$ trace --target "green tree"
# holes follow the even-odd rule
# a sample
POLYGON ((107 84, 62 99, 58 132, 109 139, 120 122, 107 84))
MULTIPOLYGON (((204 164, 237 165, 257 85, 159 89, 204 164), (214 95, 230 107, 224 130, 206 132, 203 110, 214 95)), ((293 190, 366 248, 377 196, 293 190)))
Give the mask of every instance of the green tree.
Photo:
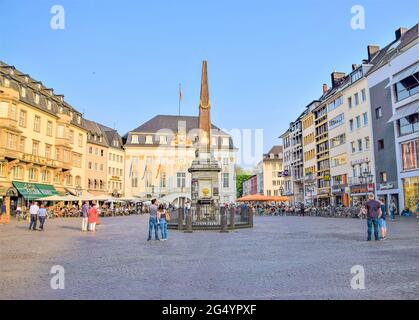
POLYGON ((243 194, 243 182, 250 178, 252 175, 248 173, 247 173, 240 172, 236 173, 236 182, 237 194, 237 198, 241 197, 243 194))

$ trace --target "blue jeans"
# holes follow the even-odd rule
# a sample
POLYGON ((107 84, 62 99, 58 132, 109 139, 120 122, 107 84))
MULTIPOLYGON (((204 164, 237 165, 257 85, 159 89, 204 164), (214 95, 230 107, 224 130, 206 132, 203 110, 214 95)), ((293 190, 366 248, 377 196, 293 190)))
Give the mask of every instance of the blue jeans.
POLYGON ((395 210, 390 210, 391 220, 394 220, 395 216, 395 210))
POLYGON ((162 239, 167 239, 167 223, 165 219, 160 219, 160 225, 161 235, 162 239))
POLYGON ((37 230, 36 229, 37 225, 38 215, 36 214, 31 214, 30 217, 30 224, 29 229, 37 230))
POLYGON ((148 239, 151 240, 152 238, 152 229, 154 228, 155 235, 155 239, 157 240, 159 239, 158 234, 158 229, 157 218, 152 217, 152 218, 149 219, 149 232, 148 239))
POLYGON ((40 228, 42 231, 44 227, 44 225, 46 218, 45 216, 39 216, 40 228))
POLYGON ((374 234, 375 240, 379 240, 379 233, 378 222, 378 218, 367 218, 368 236, 368 240, 371 240, 372 232, 372 227, 374 227, 374 234))

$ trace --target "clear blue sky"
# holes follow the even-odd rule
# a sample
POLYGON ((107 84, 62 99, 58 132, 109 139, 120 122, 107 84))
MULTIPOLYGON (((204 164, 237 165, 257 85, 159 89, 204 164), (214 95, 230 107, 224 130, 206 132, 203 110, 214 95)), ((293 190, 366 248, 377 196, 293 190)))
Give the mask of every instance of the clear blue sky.
POLYGON ((182 107, 182 114, 196 115, 198 111, 201 60, 208 60, 213 122, 221 128, 264 128, 264 150, 280 142, 278 137, 310 101, 320 96, 323 82, 330 84, 330 74, 333 70, 349 72, 352 63, 358 63, 367 56, 366 45, 373 43, 383 46, 394 38, 394 31, 400 26, 412 27, 419 19, 419 0, 367 0, 355 1, 342 0, 270 1, 166 0, 141 1, 45 0, 0 0, 0 59, 20 69, 65 96, 67 101, 89 118, 118 129, 122 135, 157 114, 177 114, 178 102, 178 83, 182 82, 184 99, 182 107), (354 30, 350 28, 351 6, 362 4, 366 11, 366 30, 354 30), (55 3, 65 7, 65 30, 50 29, 51 8, 55 3))

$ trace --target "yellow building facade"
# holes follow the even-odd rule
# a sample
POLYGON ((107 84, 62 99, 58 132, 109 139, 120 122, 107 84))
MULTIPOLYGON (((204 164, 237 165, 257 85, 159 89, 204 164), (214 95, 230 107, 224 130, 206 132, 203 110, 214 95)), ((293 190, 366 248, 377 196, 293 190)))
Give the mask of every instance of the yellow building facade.
POLYGON ((0 61, 0 194, 7 207, 7 213, 14 212, 18 206, 22 208, 28 205, 28 201, 50 195, 82 189, 85 177, 84 172, 84 159, 86 139, 86 131, 83 127, 83 120, 81 114, 64 101, 64 96, 54 94, 53 90, 47 88, 40 82, 36 81, 29 76, 0 61))

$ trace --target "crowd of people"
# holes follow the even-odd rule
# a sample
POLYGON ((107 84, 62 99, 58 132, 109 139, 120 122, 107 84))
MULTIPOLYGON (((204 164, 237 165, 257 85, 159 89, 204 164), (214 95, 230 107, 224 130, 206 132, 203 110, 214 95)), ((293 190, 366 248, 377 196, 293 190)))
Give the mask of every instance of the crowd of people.
MULTIPOLYGON (((367 240, 371 242, 373 230, 374 232, 374 239, 378 241, 387 239, 387 208, 390 213, 390 219, 394 220, 397 213, 397 207, 394 200, 391 201, 388 207, 385 204, 385 200, 381 198, 376 200, 374 194, 368 194, 368 200, 360 206, 358 217, 367 219, 367 240)), ((152 236, 154 232, 154 240, 167 241, 167 227, 171 214, 175 208, 171 205, 166 205, 160 202, 156 199, 152 199, 150 205, 141 204, 137 209, 142 213, 149 213, 148 241, 152 240, 152 236)), ((307 214, 307 210, 313 209, 302 204, 299 206, 290 206, 284 203, 278 204, 257 203, 257 204, 248 203, 236 204, 222 204, 225 209, 233 209, 238 214, 244 210, 251 210, 254 215, 278 215, 297 214, 303 216, 307 214)), ((82 205, 74 208, 82 219, 81 228, 81 232, 96 232, 96 227, 99 222, 99 217, 102 209, 96 201, 84 201, 82 205)), ((29 208, 30 219, 29 230, 44 231, 45 222, 48 217, 48 211, 45 204, 34 201, 29 208)), ((183 208, 183 211, 185 219, 189 214, 191 209, 191 204, 188 199, 183 208)), ((416 204, 416 218, 419 219, 419 198, 416 204)), ((4 205, 2 205, 0 210, 5 210, 4 205)), ((325 207, 319 209, 331 210, 325 207)))

